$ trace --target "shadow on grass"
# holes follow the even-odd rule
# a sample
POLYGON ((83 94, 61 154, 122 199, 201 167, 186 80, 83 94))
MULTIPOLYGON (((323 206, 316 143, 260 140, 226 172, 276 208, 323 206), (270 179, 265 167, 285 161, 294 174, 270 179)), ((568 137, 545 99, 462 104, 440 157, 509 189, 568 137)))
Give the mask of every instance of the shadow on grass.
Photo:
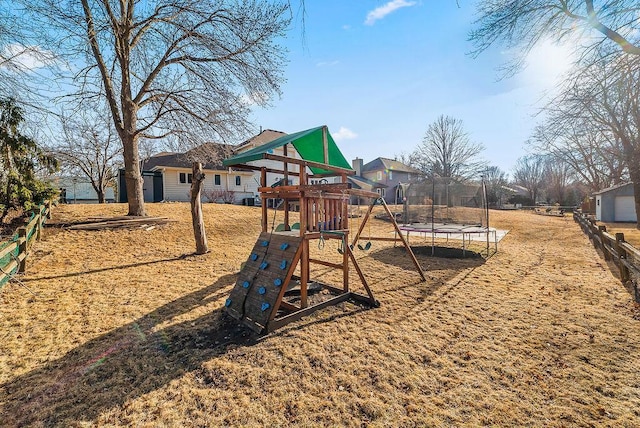
POLYGON ((73 272, 60 275, 41 277, 34 277, 21 279, 22 282, 28 282, 61 278, 75 277, 90 274, 104 272, 114 270, 126 269, 162 263, 183 260, 188 257, 194 255, 194 253, 189 254, 184 254, 180 256, 171 258, 155 260, 130 264, 102 268, 98 269, 88 270, 80 272, 73 272))
MULTIPOLYGON (((436 257, 431 257, 431 246, 426 247, 411 247, 418 261, 425 271, 429 271, 424 267, 427 261, 431 264, 434 262, 442 262, 449 269, 454 262, 456 268, 471 268, 481 266, 487 261, 477 253, 467 250, 464 258, 461 249, 436 247, 436 257), (442 258, 437 255, 442 253, 442 258)), ((386 264, 398 266, 404 269, 411 270, 416 270, 409 255, 403 246, 385 248, 371 253, 371 257, 378 261, 386 264)))
POLYGON ((229 291, 225 288, 235 282, 235 273, 222 277, 213 284, 177 299, 124 326, 87 342, 72 350, 62 357, 0 385, 0 411, 3 426, 20 426, 36 424, 66 426, 94 420, 103 412, 167 385, 173 380, 200 368, 202 362, 226 353, 230 345, 252 346, 257 341, 256 337, 235 322, 222 315, 221 309, 215 310, 199 318, 158 328, 161 324, 170 322, 174 318, 224 297, 229 291))

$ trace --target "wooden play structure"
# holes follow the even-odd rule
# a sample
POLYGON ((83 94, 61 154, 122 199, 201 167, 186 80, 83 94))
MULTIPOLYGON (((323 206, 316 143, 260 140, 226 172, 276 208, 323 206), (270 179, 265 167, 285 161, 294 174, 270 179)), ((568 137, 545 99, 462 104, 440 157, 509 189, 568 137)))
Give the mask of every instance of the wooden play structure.
MULTIPOLYGON (((225 160, 224 165, 232 168, 257 170, 261 172, 260 194, 262 202, 262 231, 239 275, 225 306, 227 313, 259 333, 269 332, 320 309, 349 300, 373 307, 379 306, 354 255, 353 250, 369 219, 374 206, 379 203, 393 219, 390 210, 377 193, 350 187, 347 176, 355 173, 337 147, 326 126, 322 126, 282 137, 225 160), (310 243, 315 240, 339 240, 340 264, 310 257, 310 243), (349 201, 351 196, 368 199, 372 202, 350 244, 349 237, 349 201), (313 276, 315 265, 342 270, 342 286, 325 284, 313 276), (268 231, 268 200, 275 201, 271 205, 284 211, 284 223, 268 231), (328 290, 332 297, 310 305, 308 294, 310 285, 328 290), (350 265, 354 268, 367 295, 352 291, 349 281, 350 265), (267 173, 281 174, 284 185, 272 187, 267 185, 267 173), (294 287, 299 290, 299 301, 295 304, 285 298, 286 291, 294 287), (291 210, 299 211, 299 222, 290 225, 291 210), (326 177, 338 177, 335 183, 327 183, 326 177), (300 275, 295 275, 298 266, 300 275)), ((399 229, 394 219, 395 237, 367 237, 368 240, 401 241, 423 281, 425 276, 415 256, 399 229)))

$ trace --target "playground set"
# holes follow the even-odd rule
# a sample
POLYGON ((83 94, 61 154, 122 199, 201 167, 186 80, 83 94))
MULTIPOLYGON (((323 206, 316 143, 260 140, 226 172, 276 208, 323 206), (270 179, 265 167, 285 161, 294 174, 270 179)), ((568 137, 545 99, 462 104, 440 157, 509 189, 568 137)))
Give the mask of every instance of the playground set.
POLYGON ((423 282, 426 276, 394 219, 393 224, 396 237, 367 237, 368 243, 362 246, 358 242, 376 204, 380 204, 391 217, 391 211, 378 193, 351 188, 346 177, 355 173, 336 145, 325 125, 285 136, 225 160, 224 165, 231 168, 258 170, 262 176, 259 191, 262 202, 262 231, 239 274, 235 285, 225 303, 226 312, 258 333, 269 332, 318 310, 350 300, 373 308, 379 305, 353 252, 356 246, 369 250, 371 240, 401 241, 423 282), (349 204, 351 195, 370 200, 369 207, 350 243, 349 204), (313 240, 323 245, 326 240, 337 240, 341 263, 311 258, 309 245, 313 240), (313 278, 315 265, 342 270, 342 285, 325 284, 318 278, 313 278), (269 205, 284 211, 284 223, 268 230, 269 205), (310 305, 309 295, 310 287, 327 289, 332 297, 310 305), (353 291, 349 279, 350 266, 354 268, 367 295, 353 291), (267 172, 283 175, 282 185, 272 187, 267 185, 267 172), (284 293, 294 288, 299 291, 299 300, 287 300, 284 293), (299 222, 290 224, 291 210, 299 210, 299 222), (327 183, 326 177, 337 177, 336 183, 327 183), (281 149, 283 154, 274 154, 274 149, 281 149))

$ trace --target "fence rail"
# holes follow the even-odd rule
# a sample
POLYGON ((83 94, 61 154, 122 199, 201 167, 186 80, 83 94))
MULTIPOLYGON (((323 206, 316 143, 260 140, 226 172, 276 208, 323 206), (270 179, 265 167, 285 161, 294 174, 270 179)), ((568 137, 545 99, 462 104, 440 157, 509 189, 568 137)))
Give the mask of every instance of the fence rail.
POLYGON ((36 240, 40 240, 43 234, 43 228, 46 220, 51 218, 51 202, 48 202, 44 205, 40 205, 31 218, 27 225, 19 228, 16 233, 8 240, 0 243, 0 287, 7 283, 13 275, 18 272, 24 272, 26 267, 26 260, 29 254, 31 247, 36 240))
POLYGON ((613 235, 607 232, 606 227, 602 225, 598 226, 594 218, 575 211, 573 215, 574 220, 578 223, 583 231, 591 240, 596 248, 601 250, 605 260, 614 262, 619 270, 621 281, 624 283, 631 281, 634 291, 634 297, 636 302, 640 303, 640 292, 638 289, 638 283, 640 280, 640 251, 629 243, 625 241, 623 233, 616 233, 613 235))

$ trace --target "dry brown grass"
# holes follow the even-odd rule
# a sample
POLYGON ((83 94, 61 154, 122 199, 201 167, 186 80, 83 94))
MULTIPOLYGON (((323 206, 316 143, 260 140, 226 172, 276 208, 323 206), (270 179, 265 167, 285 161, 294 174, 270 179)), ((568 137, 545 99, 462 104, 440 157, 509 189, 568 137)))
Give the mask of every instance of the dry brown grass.
MULTIPOLYGON (((630 297, 571 219, 539 216, 521 212, 491 212, 495 226, 512 230, 500 244, 499 253, 486 261, 419 258, 429 277, 423 284, 401 251, 376 243, 369 253, 357 252, 381 307, 367 311, 350 304, 323 310, 258 341, 221 317, 221 308, 260 229, 258 208, 208 204, 204 206, 212 253, 194 257, 187 204, 149 204, 150 215, 173 217, 179 221, 151 231, 68 231, 50 228, 33 250, 23 282, 39 297, 12 283, 0 293, 0 426, 363 426, 638 426, 640 415, 640 316, 630 297)), ((87 206, 58 206, 53 220, 65 222, 90 216, 125 214, 124 205, 87 206)), ((335 243, 327 243, 322 255, 336 257, 335 243)), ((388 234, 389 226, 377 221, 372 228, 388 234)))
POLYGON ((615 235, 615 233, 624 233, 625 240, 633 245, 640 250, 640 230, 637 229, 637 223, 614 223, 598 222, 598 224, 605 225, 608 232, 615 235))

